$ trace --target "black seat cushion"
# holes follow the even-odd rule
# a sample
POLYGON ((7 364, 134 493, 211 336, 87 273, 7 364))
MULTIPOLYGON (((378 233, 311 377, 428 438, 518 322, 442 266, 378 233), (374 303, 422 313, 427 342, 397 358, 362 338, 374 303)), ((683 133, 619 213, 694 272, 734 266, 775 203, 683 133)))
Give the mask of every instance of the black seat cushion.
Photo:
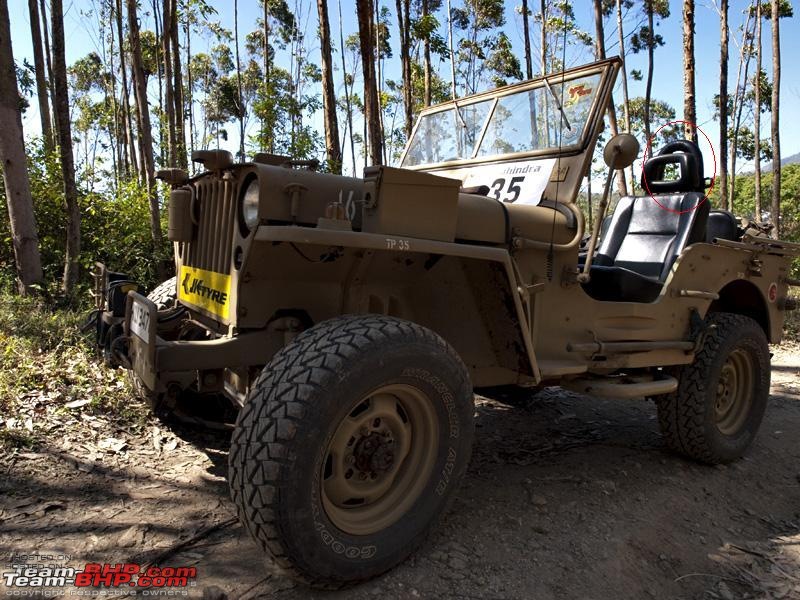
POLYGON ((663 287, 663 283, 657 279, 644 276, 623 267, 592 265, 591 270, 591 276, 590 283, 584 284, 584 288, 595 300, 606 301, 652 302, 657 298, 663 287))
POLYGON ((598 300, 613 301, 652 302, 658 295, 676 259, 687 245, 705 240, 707 222, 709 211, 708 202, 703 202, 703 195, 695 192, 656 196, 658 203, 650 197, 623 197, 618 203, 591 269, 591 282, 582 285, 587 293, 598 300))
POLYGON ((709 214, 706 233, 706 242, 712 243, 714 239, 721 239, 735 241, 739 240, 739 231, 738 222, 735 216, 731 212, 723 210, 712 210, 709 214))

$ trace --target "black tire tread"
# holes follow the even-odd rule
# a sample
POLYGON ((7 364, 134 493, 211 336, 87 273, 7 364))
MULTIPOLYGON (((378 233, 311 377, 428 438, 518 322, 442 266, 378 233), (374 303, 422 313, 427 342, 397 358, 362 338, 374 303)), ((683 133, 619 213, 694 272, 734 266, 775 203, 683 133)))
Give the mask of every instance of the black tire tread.
POLYGON ((703 463, 714 464, 725 462, 716 454, 705 431, 706 405, 705 398, 707 374, 714 359, 719 353, 722 343, 734 332, 747 330, 756 332, 766 339, 760 325, 751 318, 740 314, 718 312, 709 314, 706 320, 713 327, 708 333, 701 349, 695 356, 694 362, 679 369, 678 373, 679 385, 676 392, 662 397, 657 401, 659 426, 667 446, 673 451, 703 463))
MULTIPOLYGON (((378 315, 346 315, 327 320, 302 333, 275 355, 256 380, 252 394, 264 397, 258 402, 247 402, 240 412, 229 453, 229 479, 231 495, 240 519, 262 547, 288 575, 310 586, 325 589, 340 589, 359 582, 355 581, 342 582, 318 577, 303 568, 285 545, 281 543, 281 521, 274 518, 269 522, 261 522, 264 509, 274 517, 281 490, 292 483, 292 470, 283 467, 288 465, 286 444, 295 437, 300 422, 313 416, 316 407, 303 399, 303 386, 319 387, 325 373, 335 372, 367 342, 389 341, 399 334, 436 345, 463 365, 459 356, 439 335, 410 321, 378 315), (256 456, 259 461, 248 460, 256 456), (245 432, 251 432, 244 440, 245 432)), ((467 370, 464 366, 463 372, 468 382, 467 370)))
POLYGON ((172 308, 175 304, 177 299, 176 292, 176 277, 174 276, 162 282, 147 295, 148 299, 155 303, 158 310, 163 310, 168 308, 172 308))

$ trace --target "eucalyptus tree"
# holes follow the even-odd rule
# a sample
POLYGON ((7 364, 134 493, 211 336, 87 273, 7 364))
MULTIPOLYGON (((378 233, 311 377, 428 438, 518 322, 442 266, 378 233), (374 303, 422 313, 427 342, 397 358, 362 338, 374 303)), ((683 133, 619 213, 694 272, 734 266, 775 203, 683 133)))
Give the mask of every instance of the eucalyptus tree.
POLYGON ((3 0, 0 4, 0 116, 3 126, 0 130, 0 161, 3 166, 2 172, 4 189, 10 222, 11 238, 14 254, 18 291, 23 295, 28 293, 44 279, 39 251, 39 242, 28 175, 22 124, 20 95, 18 90, 7 1, 3 0))
POLYGON ((64 33, 63 6, 61 0, 51 0, 51 8, 53 79, 53 104, 58 136, 58 140, 66 208, 66 244, 64 272, 62 285, 65 295, 72 296, 78 281, 81 238, 80 225, 81 218, 78 202, 78 194, 75 177, 70 116, 70 104, 68 92, 64 33))
POLYGON ((657 47, 664 45, 664 38, 659 34, 655 33, 656 22, 668 18, 670 14, 669 4, 668 0, 643 0, 643 8, 647 23, 631 36, 631 47, 634 53, 646 51, 648 66, 647 70, 646 89, 643 108, 644 112, 645 137, 649 140, 651 136, 650 117, 652 93, 652 85, 654 73, 654 52, 657 47))

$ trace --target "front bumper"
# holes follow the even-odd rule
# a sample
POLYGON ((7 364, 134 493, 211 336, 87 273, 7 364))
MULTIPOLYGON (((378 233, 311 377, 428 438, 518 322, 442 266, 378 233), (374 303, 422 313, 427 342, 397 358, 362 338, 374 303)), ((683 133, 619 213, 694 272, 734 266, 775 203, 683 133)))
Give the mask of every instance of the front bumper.
POLYGON ((176 318, 176 309, 159 311, 156 304, 143 295, 142 289, 123 274, 111 272, 102 263, 97 263, 94 274, 96 307, 93 317, 96 328, 97 344, 108 364, 132 370, 143 384, 150 390, 162 392, 176 386, 182 390, 196 383, 199 391, 225 392, 241 401, 242 389, 242 373, 248 374, 250 368, 263 365, 297 332, 295 327, 279 320, 264 329, 219 336, 199 327, 191 318, 191 311, 185 310, 176 318), (199 332, 204 339, 197 339, 199 332))
POLYGON ((127 300, 124 323, 124 331, 127 338, 127 357, 130 363, 130 367, 149 389, 161 391, 174 379, 184 379, 179 374, 192 373, 192 380, 196 375, 202 387, 215 387, 208 384, 206 375, 213 374, 215 383, 228 379, 219 376, 218 371, 264 365, 284 343, 283 331, 267 329, 204 340, 166 340, 159 336, 158 323, 159 313, 155 304, 139 293, 129 292, 127 300))

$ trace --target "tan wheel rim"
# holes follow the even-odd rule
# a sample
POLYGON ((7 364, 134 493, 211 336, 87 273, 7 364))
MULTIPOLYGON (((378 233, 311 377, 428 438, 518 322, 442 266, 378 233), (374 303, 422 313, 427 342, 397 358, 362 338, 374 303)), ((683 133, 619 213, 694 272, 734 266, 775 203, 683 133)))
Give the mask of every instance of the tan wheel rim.
POLYGON ((322 468, 322 503, 328 517, 340 530, 352 535, 366 535, 385 529, 399 520, 420 496, 431 475, 438 451, 439 426, 436 413, 429 397, 423 391, 408 385, 395 384, 380 387, 356 404, 338 426, 328 446, 322 468))
POLYGON ((753 382, 754 370, 751 356, 745 350, 737 349, 731 352, 722 368, 717 386, 714 411, 716 425, 720 432, 726 435, 733 435, 739 432, 746 421, 752 405, 753 382))

